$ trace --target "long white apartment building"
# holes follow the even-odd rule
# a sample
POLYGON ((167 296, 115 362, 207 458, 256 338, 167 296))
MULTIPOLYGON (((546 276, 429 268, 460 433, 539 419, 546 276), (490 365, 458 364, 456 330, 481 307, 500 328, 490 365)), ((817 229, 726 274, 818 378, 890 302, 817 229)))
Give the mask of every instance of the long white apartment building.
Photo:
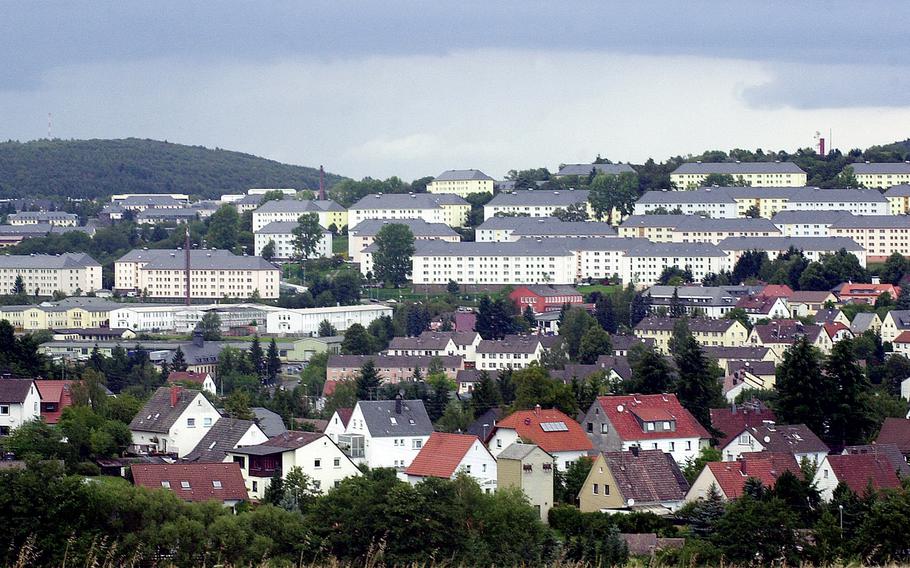
POLYGON ((367 327, 375 320, 384 316, 392 317, 393 309, 388 306, 376 304, 339 306, 332 307, 293 309, 283 309, 270 312, 267 316, 267 332, 271 334, 316 336, 321 323, 327 320, 339 333, 343 333, 349 327, 355 323, 367 327))
POLYGON ((826 189, 811 187, 708 187, 689 191, 650 191, 641 196, 634 207, 634 215, 642 215, 660 213, 678 213, 688 215, 702 215, 713 218, 728 218, 745 217, 755 213, 760 217, 770 219, 779 211, 790 210, 813 211, 847 211, 855 215, 888 215, 890 211, 889 200, 877 190, 832 188, 826 189))
POLYGON ((424 193, 410 193, 408 194, 368 194, 348 209, 348 220, 351 227, 369 219, 422 219, 429 223, 443 223, 452 227, 465 227, 470 209, 470 204, 457 194, 443 193, 436 194, 424 193))
POLYGON ((768 219, 758 218, 720 218, 716 219, 697 215, 633 215, 626 219, 618 228, 619 235, 623 237, 646 238, 656 242, 703 242, 717 244, 726 238, 739 236, 754 237, 782 236, 780 229, 768 219))
MULTIPOLYGON (((299 225, 296 221, 274 221, 254 232, 254 254, 261 257, 263 250, 271 242, 274 248, 274 260, 288 260, 297 258, 298 252, 293 231, 299 225)), ((331 257, 333 253, 333 237, 331 232, 325 230, 315 252, 307 258, 316 258, 331 257)))
POLYGON ((847 215, 839 218, 828 226, 828 232, 831 237, 839 237, 851 239, 864 249, 868 262, 881 262, 895 252, 905 256, 910 256, 910 216, 904 215, 868 216, 857 216, 847 215))
POLYGON ((852 217, 853 215, 846 211, 835 210, 829 211, 805 211, 787 210, 776 213, 770 220, 781 230, 783 236, 794 237, 823 237, 830 236, 829 227, 835 222, 845 217, 852 217))
POLYGON ((350 261, 360 263, 362 251, 373 243, 376 236, 383 227, 390 224, 401 224, 407 226, 413 235, 416 241, 425 240, 438 240, 450 242, 461 242, 461 236, 448 225, 444 223, 430 223, 422 219, 368 219, 349 229, 348 234, 348 254, 350 261))
POLYGON ((91 292, 102 288, 102 266, 86 253, 65 253, 58 255, 0 255, 0 290, 5 294, 12 294, 17 278, 21 276, 25 291, 28 295, 51 296, 56 290, 69 295, 91 292))
POLYGON ((603 174, 606 175, 615 175, 628 174, 637 175, 637 172, 628 164, 624 164, 620 163, 616 164, 593 163, 591 164, 566 164, 562 165, 554 177, 559 178, 570 176, 587 176, 603 174))
POLYGON ((839 237, 732 237, 724 240, 717 246, 729 255, 729 265, 732 267, 744 252, 754 250, 765 251, 771 260, 793 248, 800 250, 809 261, 818 261, 823 255, 835 253, 842 249, 856 256, 861 266, 865 267, 867 259, 866 250, 851 238, 839 237))
POLYGON ((75 214, 57 211, 27 211, 7 215, 7 220, 8 224, 15 226, 46 224, 58 227, 74 227, 78 225, 78 216, 75 214))
MULTIPOLYGON (((198 249, 190 252, 190 294, 192 298, 248 298, 256 296, 265 299, 278 298, 280 273, 277 267, 257 256, 237 256, 229 251, 198 249)), ((156 250, 136 249, 126 254, 115 262, 115 289, 120 292, 149 298, 176 299, 186 297, 186 259, 184 250, 156 250)))
POLYGON ((454 194, 464 198, 472 194, 488 192, 492 195, 494 191, 494 179, 479 170, 470 169, 466 170, 448 170, 442 173, 426 186, 427 192, 435 194, 454 194))
POLYGON ((534 217, 552 217, 555 209, 565 209, 570 206, 584 203, 590 216, 593 216, 593 211, 588 202, 589 190, 518 190, 498 194, 484 206, 484 219, 487 220, 499 214, 519 214, 534 217))
POLYGON ((671 267, 690 270, 695 280, 700 281, 708 274, 716 274, 729 268, 728 255, 717 246, 709 243, 644 243, 628 251, 625 255, 622 277, 624 284, 632 283, 637 288, 650 287, 657 283, 664 270, 671 267))
POLYGON ((735 162, 695 162, 682 164, 670 174, 670 182, 679 189, 693 189, 699 187, 710 174, 729 175, 736 180, 741 180, 751 186, 756 187, 788 186, 795 187, 805 186, 807 182, 807 173, 792 162, 735 162))
POLYGON ((867 162, 850 164, 846 167, 852 168, 857 181, 865 187, 872 188, 889 188, 893 186, 904 184, 910 184, 910 161, 906 162, 884 163, 873 163, 867 162))
POLYGON ((577 237, 600 238, 613 238, 617 236, 617 230, 609 223, 592 221, 586 222, 565 222, 553 217, 512 217, 494 216, 487 219, 475 229, 475 241, 480 242, 508 242, 515 241, 521 238, 568 238, 577 237))
POLYGON ((899 184, 889 188, 884 194, 889 203, 889 207, 891 215, 907 215, 910 211, 910 184, 899 184))
POLYGON ((279 311, 284 309, 263 304, 245 303, 217 304, 193 304, 189 306, 178 304, 126 303, 112 306, 108 313, 109 326, 113 328, 129 329, 135 332, 189 333, 193 331, 206 313, 214 313, 218 315, 222 332, 237 327, 245 327, 255 324, 260 330, 265 331, 267 314, 273 311, 279 311))
POLYGON ((252 229, 255 234, 271 222, 286 222, 297 223, 300 217, 306 214, 314 213, 318 215, 319 223, 325 230, 334 224, 338 230, 348 224, 347 211, 337 202, 330 200, 310 200, 285 199, 281 200, 270 200, 254 209, 252 216, 252 229))

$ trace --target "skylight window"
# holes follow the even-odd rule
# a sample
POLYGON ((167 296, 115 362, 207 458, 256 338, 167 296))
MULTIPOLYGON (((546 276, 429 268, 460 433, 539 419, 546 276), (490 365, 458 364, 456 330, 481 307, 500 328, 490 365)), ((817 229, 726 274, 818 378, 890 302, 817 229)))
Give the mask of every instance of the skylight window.
POLYGON ((390 421, 392 425, 397 425, 397 419, 394 417, 390 417, 390 421))
POLYGON ((190 489, 190 483, 187 481, 181 481, 181 488, 184 489, 190 489))
POLYGON ((161 485, 163 488, 170 489, 170 482, 165 480, 166 481, 161 481, 161 485))
POLYGON ((221 489, 222 487, 222 482, 219 480, 213 480, 212 483, 214 489, 221 489))
POLYGON ((540 425, 541 429, 546 432, 555 432, 568 431, 567 425, 562 420, 557 422, 541 422, 540 425))

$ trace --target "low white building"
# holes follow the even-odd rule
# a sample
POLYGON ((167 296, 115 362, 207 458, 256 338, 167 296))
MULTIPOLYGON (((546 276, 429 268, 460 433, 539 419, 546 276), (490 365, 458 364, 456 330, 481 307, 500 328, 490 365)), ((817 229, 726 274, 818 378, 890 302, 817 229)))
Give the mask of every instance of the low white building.
POLYGON ((4 294, 12 294, 18 277, 22 278, 25 294, 30 295, 50 296, 57 291, 70 295, 78 295, 102 289, 102 266, 86 253, 65 253, 58 255, 35 254, 31 255, 0 255, 0 290, 4 294))
POLYGON ((625 252, 623 269, 620 273, 624 284, 632 284, 639 288, 648 287, 657 284, 661 276, 666 269, 673 267, 690 270, 695 280, 700 281, 708 274, 717 274, 730 267, 727 254, 717 246, 709 243, 644 243, 625 252))
POLYGON ((129 425, 133 441, 132 448, 134 452, 142 454, 168 453, 183 457, 193 451, 212 426, 221 418, 220 414, 200 391, 184 389, 178 386, 159 387, 129 425))
POLYGON ((9 435, 11 431, 25 423, 40 418, 40 395, 33 379, 14 379, 0 378, 0 436, 9 435))
POLYGON ((267 316, 267 333, 272 334, 317 336, 320 324, 325 320, 329 322, 338 332, 342 332, 355 323, 368 327, 374 320, 384 316, 391 316, 394 310, 390 307, 378 304, 338 306, 315 308, 287 309, 270 312, 267 316))
POLYGON ((403 471, 412 463, 433 431, 433 426, 426 412, 423 402, 419 400, 397 400, 368 401, 359 401, 354 409, 344 434, 339 435, 339 446, 357 463, 367 464, 370 468, 391 467, 403 471))
POLYGON ((476 368, 480 370, 493 371, 505 369, 521 369, 539 361, 546 349, 537 336, 508 336, 501 340, 481 340, 476 347, 476 368))
POLYGON ((428 478, 454 479, 459 473, 472 477, 485 492, 490 493, 496 491, 497 477, 497 462, 490 452, 476 436, 471 435, 433 432, 411 463, 404 472, 405 478, 410 484, 416 484, 428 478))
POLYGON ((730 440, 725 446, 717 448, 722 452, 723 461, 735 461, 741 458, 743 453, 766 452, 791 454, 799 464, 804 458, 818 466, 831 449, 804 424, 789 425, 763 424, 758 426, 745 427, 740 432, 731 433, 730 440))
POLYGON ((293 468, 299 468, 311 481, 310 490, 315 493, 323 494, 335 487, 344 479, 361 475, 360 470, 330 437, 322 433, 290 431, 271 438, 261 444, 238 447, 229 451, 228 456, 233 461, 239 463, 246 487, 251 497, 261 500, 274 475, 279 474, 284 479, 293 468))
MULTIPOLYGON (((278 260, 288 260, 297 258, 299 252, 295 243, 296 238, 293 232, 299 223, 288 221, 276 221, 266 225, 254 233, 254 254, 262 257, 263 250, 271 242, 274 248, 273 259, 278 260)), ((332 257, 333 237, 331 232, 325 230, 316 250, 309 258, 317 258, 332 257)))

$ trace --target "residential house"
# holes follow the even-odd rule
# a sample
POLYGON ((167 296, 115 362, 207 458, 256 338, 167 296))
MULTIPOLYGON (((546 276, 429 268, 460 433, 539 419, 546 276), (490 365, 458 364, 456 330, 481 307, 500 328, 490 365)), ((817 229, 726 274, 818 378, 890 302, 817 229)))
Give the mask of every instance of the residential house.
POLYGON ((877 299, 883 294, 888 294, 892 300, 896 300, 900 293, 900 287, 890 284, 878 284, 856 283, 847 282, 840 284, 833 289, 841 303, 862 303, 870 305, 874 305, 877 299))
MULTIPOLYGON (((293 199, 271 200, 259 205, 260 201, 256 201, 258 196, 250 196, 254 202, 250 205, 254 210, 252 214, 252 229, 255 234, 260 231, 267 225, 274 222, 288 222, 297 223, 300 217, 307 214, 316 214, 321 227, 329 230, 332 224, 340 231, 348 222, 348 212, 339 204, 331 200, 301 200, 293 199)), ((238 209, 245 204, 239 203, 238 209)), ((357 224, 352 222, 351 226, 357 224)))
POLYGON ((238 464, 233 463, 180 463, 176 464, 133 464, 130 469, 134 485, 141 487, 171 491, 183 501, 191 502, 220 501, 224 506, 233 508, 249 499, 238 464))
POLYGON ((42 254, 22 255, 0 255, 0 289, 6 294, 12 294, 17 281, 20 277, 26 294, 37 296, 50 296, 55 292, 62 292, 67 295, 76 296, 102 289, 101 264, 85 253, 65 253, 57 255, 42 254))
POLYGON ((474 420, 467 428, 465 434, 473 435, 482 440, 485 444, 489 442, 489 438, 499 421, 503 415, 502 409, 498 407, 494 407, 488 409, 474 420))
POLYGON ((846 315, 839 308, 822 308, 816 312, 813 318, 816 323, 822 325, 828 323, 838 323, 849 327, 850 322, 846 315))
POLYGON ((767 347, 751 345, 746 345, 741 347, 703 346, 703 351, 707 357, 716 360, 721 369, 725 369, 731 361, 772 361, 776 364, 780 363, 781 357, 776 353, 767 347))
POLYGON ((644 291, 642 295, 649 299, 648 309, 652 314, 661 311, 669 314, 671 307, 680 306, 687 315, 706 317, 710 319, 722 318, 736 307, 738 299, 749 292, 749 287, 722 286, 718 287, 696 286, 671 286, 655 285, 644 291))
POLYGON ((888 201, 891 215, 907 215, 910 211, 910 184, 903 183, 895 185, 889 188, 884 194, 888 201))
POLYGON ((772 390, 776 382, 776 364, 772 361, 744 361, 730 360, 726 364, 723 387, 724 395, 728 402, 733 403, 742 392, 747 389, 772 390))
POLYGON ((269 438, 253 420, 243 420, 226 417, 222 417, 209 429, 193 450, 184 457, 184 461, 195 462, 216 463, 230 460, 228 452, 240 446, 247 446, 260 444, 266 442, 269 438))
POLYGON ((613 355, 619 357, 627 357, 632 349, 639 345, 649 349, 654 348, 656 344, 653 339, 637 337, 633 335, 621 335, 615 334, 611 336, 611 342, 613 349, 613 355))
POLYGON ((673 186, 680 189, 693 189, 699 187, 709 175, 727 175, 752 187, 801 187, 806 185, 807 179, 807 173, 792 162, 711 162, 698 162, 683 163, 670 174, 670 181, 673 186))
POLYGON ((902 331, 892 342, 892 346, 894 353, 910 358, 910 331, 902 331))
POLYGON ((626 512, 644 511, 659 514, 667 514, 673 512, 683 504, 689 485, 672 455, 659 450, 644 450, 634 447, 626 451, 605 452, 598 454, 578 494, 579 509, 583 512, 626 512))
MULTIPOLYGON (((747 344, 748 330, 737 320, 727 319, 689 318, 687 322, 688 327, 694 338, 703 346, 739 347, 747 344)), ((669 353, 669 346, 675 326, 681 320, 669 317, 654 316, 644 318, 634 327, 634 336, 646 339, 653 339, 658 350, 663 353, 669 353)))
POLYGON ((895 253, 905 256, 910 255, 910 243, 907 238, 910 233, 910 218, 906 215, 872 215, 854 216, 850 215, 840 218, 831 224, 828 229, 829 235, 835 237, 846 237, 855 241, 866 250, 867 260, 871 262, 883 262, 890 256, 895 253))
POLYGON ((484 205, 484 221, 501 214, 512 214, 533 217, 552 217, 555 209, 566 209, 571 206, 584 206, 591 217, 593 217, 593 210, 590 206, 588 199, 588 190, 557 190, 553 191, 537 190, 517 190, 519 191, 500 192, 490 201, 484 205))
POLYGON ((882 322, 876 312, 861 312, 856 314, 850 324, 850 328, 854 335, 860 335, 868 331, 879 334, 882 326, 882 322))
POLYGON ((546 348, 543 342, 542 336, 531 336, 509 335, 500 340, 481 340, 476 349, 476 368, 480 370, 495 371, 502 369, 519 369, 527 367, 532 363, 539 361, 546 348))
POLYGON ((27 422, 40 419, 40 404, 41 400, 39 391, 32 379, 0 378, 0 436, 9 435, 11 431, 27 422))
POLYGON ((350 419, 353 413, 353 408, 337 408, 329 419, 324 433, 328 436, 335 442, 337 443, 340 435, 344 434, 350 421, 350 419))
POLYGON ((433 357, 454 356, 462 357, 465 361, 472 362, 476 360, 476 349, 481 341, 480 335, 474 331, 466 332, 458 332, 424 331, 419 337, 396 337, 391 340, 386 351, 387 355, 416 357, 420 356, 433 357))
POLYGON ((806 337, 808 342, 819 349, 824 353, 828 353, 833 345, 829 336, 824 331, 821 325, 807 325, 798 320, 775 320, 766 324, 759 324, 754 326, 749 336, 749 344, 767 347, 775 351, 778 357, 782 358, 787 349, 796 342, 799 338, 806 337))
MULTIPOLYGON (((864 187, 885 189, 910 182, 910 162, 876 163, 866 161, 849 164, 844 168, 851 168, 856 179, 864 187)), ((896 215, 904 213, 892 212, 896 215)), ((892 196, 886 193, 890 200, 892 196)))
POLYGON ((228 451, 228 458, 239 465, 247 489, 253 498, 261 500, 276 473, 285 479, 292 468, 299 467, 311 482, 311 490, 317 493, 326 493, 346 478, 361 475, 360 471, 353 461, 325 433, 288 431, 257 445, 241 446, 228 451))
POLYGON ((541 409, 539 405, 534 409, 518 411, 500 420, 495 426, 488 445, 492 454, 497 457, 504 450, 516 442, 535 444, 555 458, 557 469, 564 471, 575 461, 581 457, 589 455, 594 447, 578 423, 557 409, 541 409))
POLYGON ((582 294, 572 286, 542 284, 544 285, 537 285, 517 286, 508 296, 515 305, 522 314, 529 305, 535 314, 543 313, 551 311, 560 311, 564 305, 582 305, 584 301, 582 294))
POLYGON ((901 332, 910 330, 910 310, 890 310, 883 320, 880 331, 881 337, 883 343, 889 342, 893 342, 901 332))
MULTIPOLYGON (((253 254, 261 257, 267 245, 272 244, 272 254, 268 259, 284 261, 302 257, 302 252, 297 243, 297 237, 294 232, 299 226, 299 221, 274 221, 265 225, 254 233, 254 241, 253 254)), ((329 231, 323 231, 322 235, 315 248, 306 258, 310 259, 333 257, 333 234, 329 231)))
POLYGON ((455 379, 458 371, 464 368, 464 359, 459 356, 421 356, 381 355, 331 355, 327 361, 327 381, 336 381, 358 377, 362 367, 367 361, 372 361, 382 381, 386 383, 396 383, 413 379, 415 371, 419 369, 423 377, 427 376, 431 364, 436 360, 442 364, 443 371, 448 378, 455 379))
POLYGON ((255 416, 254 420, 266 436, 270 438, 283 434, 288 431, 281 416, 274 411, 261 407, 251 407, 250 409, 255 416))
POLYGON ((813 317, 819 311, 830 305, 837 303, 837 298, 831 291, 795 291, 787 298, 793 317, 813 317))
POLYGON ((884 421, 875 442, 878 445, 888 444, 895 445, 902 454, 906 457, 910 457, 910 419, 890 417, 884 419, 884 421))
POLYGON ((361 254, 363 250, 373 244, 375 237, 384 226, 391 224, 399 224, 406 225, 414 237, 415 241, 426 240, 440 240, 450 242, 461 242, 461 236, 445 223, 431 223, 419 218, 417 219, 368 219, 349 229, 348 234, 348 256, 350 261, 358 263, 362 260, 361 254))
POLYGON ((806 459, 817 465, 827 455, 830 450, 828 446, 804 424, 789 425, 767 424, 747 426, 734 435, 724 446, 717 445, 723 456, 723 461, 735 461, 741 458, 744 453, 767 452, 782 454, 792 454, 795 460, 799 463, 806 459))
POLYGON ((537 445, 533 444, 515 442, 500 451, 497 456, 497 489, 509 489, 516 488, 521 490, 535 509, 541 521, 548 522, 548 513, 554 503, 554 466, 555 458, 537 445))
POLYGON ((429 478, 454 479, 459 473, 473 478, 487 494, 495 491, 497 479, 497 461, 477 436, 470 435, 433 432, 411 463, 404 472, 405 478, 412 485, 429 478))
POLYGON ((402 471, 411 464, 433 431, 433 426, 428 416, 423 402, 419 400, 402 400, 400 397, 394 400, 372 401, 359 401, 355 407, 344 434, 338 436, 339 445, 346 454, 358 464, 364 463, 371 468, 384 467, 394 467, 402 471))
POLYGON ((718 447, 724 447, 734 439, 740 432, 749 427, 755 427, 776 422, 776 414, 761 401, 756 399, 739 405, 733 403, 730 407, 715 409, 710 409, 711 424, 714 430, 720 433, 718 440, 718 447))
POLYGON ((212 394, 217 394, 217 388, 211 373, 200 373, 189 371, 171 371, 167 378, 167 384, 174 384, 187 383, 197 385, 201 390, 206 391, 212 394))
POLYGON ((776 297, 761 295, 756 296, 745 296, 739 299, 735 307, 744 310, 749 320, 753 324, 764 319, 770 319, 791 318, 791 311, 786 299, 781 297, 776 297))
POLYGON ((707 431, 681 404, 675 394, 658 394, 648 395, 632 394, 634 395, 599 396, 587 411, 582 421, 585 431, 597 450, 602 452, 629 450, 633 447, 658 450, 671 454, 678 464, 697 457, 701 447, 707 447, 711 437, 707 431))
POLYGON ((175 386, 158 388, 129 425, 132 436, 132 448, 134 452, 141 454, 171 453, 183 458, 194 449, 212 426, 221 418, 220 414, 201 392, 175 386))
POLYGON ((834 491, 839 484, 843 483, 858 495, 862 495, 870 485, 875 489, 895 489, 901 486, 901 482, 893 465, 886 455, 874 453, 861 454, 827 455, 819 465, 813 479, 813 484, 818 490, 822 500, 829 503, 833 496, 834 491))
POLYGON ((42 419, 49 424, 57 424, 61 417, 63 410, 68 407, 73 405, 73 385, 77 382, 70 380, 50 380, 38 379, 34 381, 40 396, 40 414, 42 419))
POLYGON ((687 503, 707 498, 713 487, 722 499, 727 500, 737 499, 743 494, 746 482, 750 477, 759 481, 766 487, 772 488, 781 474, 788 470, 798 477, 802 477, 799 466, 791 454, 750 454, 741 460, 722 462, 708 462, 691 486, 685 500, 687 503))
POLYGON ((826 323, 822 326, 825 333, 833 344, 845 339, 853 339, 854 334, 849 327, 839 322, 835 322, 831 323, 826 323))
POLYGON ((850 446, 845 446, 841 453, 845 455, 850 454, 877 454, 885 457, 898 475, 900 478, 910 477, 910 465, 897 447, 892 444, 874 444, 850 446))
POLYGON ((783 210, 776 213, 770 220, 787 236, 794 237, 823 237, 830 236, 829 227, 843 217, 852 217, 851 212, 840 210, 819 211, 783 210))
POLYGON ((350 226, 355 227, 366 219, 422 219, 429 223, 443 223, 452 227, 463 227, 466 223, 471 206, 465 199, 455 194, 441 193, 412 193, 408 194, 370 194, 365 196, 349 208, 348 213, 350 226))

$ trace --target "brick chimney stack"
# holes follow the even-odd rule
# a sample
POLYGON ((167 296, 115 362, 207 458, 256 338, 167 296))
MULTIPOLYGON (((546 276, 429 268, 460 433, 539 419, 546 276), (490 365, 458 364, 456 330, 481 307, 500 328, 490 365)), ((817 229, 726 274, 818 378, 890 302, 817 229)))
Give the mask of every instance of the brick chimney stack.
POLYGON ((177 385, 173 385, 170 389, 170 404, 172 408, 176 407, 181 389, 181 387, 177 385))

